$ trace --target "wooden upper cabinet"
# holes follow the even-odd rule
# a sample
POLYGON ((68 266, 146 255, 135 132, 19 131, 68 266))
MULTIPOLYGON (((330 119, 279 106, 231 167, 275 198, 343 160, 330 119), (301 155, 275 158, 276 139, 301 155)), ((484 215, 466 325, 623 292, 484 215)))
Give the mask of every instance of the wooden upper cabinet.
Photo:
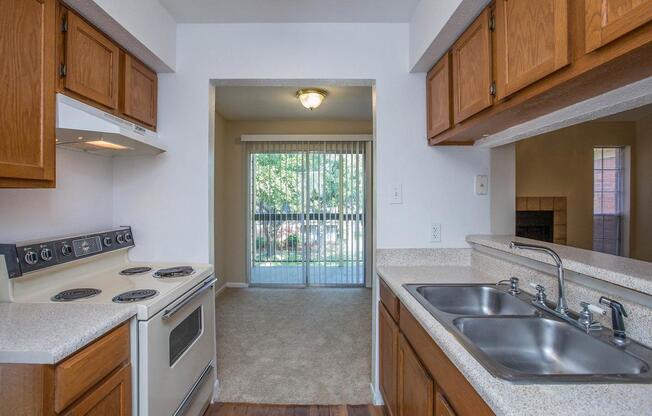
POLYGON ((491 44, 489 24, 490 11, 487 7, 481 14, 462 35, 452 47, 453 84, 454 122, 458 123, 488 107, 492 104, 492 77, 491 44))
POLYGON ((397 368, 399 331, 398 326, 394 321, 382 302, 379 302, 379 357, 380 387, 389 415, 390 416, 397 416, 397 368))
POLYGON ((593 51, 610 42, 651 21, 652 21, 652 0, 585 0, 585 50, 587 53, 593 51))
POLYGON ((452 99, 450 54, 446 53, 436 65, 428 72, 427 79, 427 130, 428 138, 431 138, 451 127, 453 122, 451 109, 452 99))
POLYGON ((67 12, 67 27, 65 47, 65 74, 63 84, 65 89, 110 109, 117 109, 118 105, 119 49, 112 41, 91 26, 74 13, 67 12))
POLYGON ((129 117, 152 127, 156 126, 157 94, 157 74, 148 68, 143 64, 128 54, 123 53, 122 67, 121 112, 129 117))
POLYGON ((56 7, 55 0, 5 0, 0 15, 0 49, 3 57, 0 63, 0 127, 1 131, 0 148, 0 187, 54 187, 55 169, 55 75, 56 71, 54 34, 56 29, 56 7))
POLYGON ((433 380, 423 366, 405 338, 401 334, 399 341, 398 361, 399 365, 398 398, 398 416, 432 416, 434 412, 434 393, 435 389, 433 380))
POLYGON ((496 98, 501 99, 541 79, 555 71, 569 64, 568 0, 497 0, 495 12, 496 52, 496 98))

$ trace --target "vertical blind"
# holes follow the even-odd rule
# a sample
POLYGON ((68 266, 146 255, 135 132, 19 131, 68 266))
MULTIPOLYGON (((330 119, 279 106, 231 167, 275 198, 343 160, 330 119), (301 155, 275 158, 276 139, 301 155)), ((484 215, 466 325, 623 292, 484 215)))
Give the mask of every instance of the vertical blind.
POLYGON ((249 233, 248 246, 250 263, 249 280, 252 285, 352 286, 365 285, 365 222, 367 177, 366 172, 365 141, 309 141, 305 142, 247 142, 248 172, 249 233))
POLYGON ((593 250, 615 255, 623 255, 623 230, 625 197, 624 193, 625 157, 625 147, 595 147, 593 151, 593 173, 594 177, 593 184, 593 250))

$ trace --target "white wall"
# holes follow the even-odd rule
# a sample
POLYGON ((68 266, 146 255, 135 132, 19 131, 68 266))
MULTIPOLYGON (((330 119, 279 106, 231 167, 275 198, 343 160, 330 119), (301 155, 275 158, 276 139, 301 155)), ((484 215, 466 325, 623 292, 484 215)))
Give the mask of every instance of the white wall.
POLYGON ((436 62, 450 47, 479 14, 491 0, 421 0, 416 6, 411 19, 410 26, 409 65, 412 72, 427 72, 436 62))
POLYGON ((442 247, 464 246, 465 234, 489 232, 489 198, 473 196, 473 176, 478 173, 489 174, 489 151, 470 148, 427 147, 425 137, 425 74, 409 74, 407 65, 408 24, 228 24, 224 25, 178 25, 177 73, 159 76, 159 134, 170 150, 156 159, 142 158, 138 163, 117 160, 115 167, 115 219, 117 223, 133 224, 139 243, 132 255, 139 259, 178 259, 204 261, 209 259, 208 181, 209 167, 208 143, 209 129, 209 79, 376 79, 377 191, 377 248, 430 247, 428 227, 434 221, 442 223, 442 247), (396 182, 404 183, 404 205, 389 205, 389 185, 396 182))
POLYGON ((0 189, 0 243, 9 243, 39 238, 71 234, 96 230, 113 226, 113 188, 111 159, 75 151, 57 149, 57 187, 53 189, 0 189))
POLYGON ((491 234, 511 235, 515 234, 515 217, 516 211, 515 207, 516 193, 516 169, 515 152, 516 144, 513 143, 502 146, 496 147, 490 149, 491 178, 490 182, 491 216, 491 234))

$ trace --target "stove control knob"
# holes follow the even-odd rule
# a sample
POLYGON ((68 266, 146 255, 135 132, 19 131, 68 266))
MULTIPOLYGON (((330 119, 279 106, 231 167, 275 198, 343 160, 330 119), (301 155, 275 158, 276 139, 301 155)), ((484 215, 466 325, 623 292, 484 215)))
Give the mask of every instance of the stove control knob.
POLYGON ((124 244, 125 240, 124 236, 122 234, 118 234, 116 238, 118 243, 120 244, 124 244))
POLYGON ((53 256, 52 250, 46 247, 42 249, 40 255, 41 259, 45 261, 48 261, 52 260, 53 256))
POLYGON ((66 244, 63 244, 61 248, 61 252, 63 256, 68 256, 72 254, 73 253, 73 249, 70 245, 66 244))
POLYGON ((25 255, 25 259, 26 263, 30 265, 34 265, 38 262, 39 258, 37 252, 33 250, 29 250, 25 255))
POLYGON ((104 237, 103 242, 104 246, 107 247, 111 246, 113 243, 113 241, 111 237, 107 236, 108 237, 104 237))
POLYGON ((132 242, 133 239, 131 233, 128 232, 124 234, 124 237, 127 242, 132 242))

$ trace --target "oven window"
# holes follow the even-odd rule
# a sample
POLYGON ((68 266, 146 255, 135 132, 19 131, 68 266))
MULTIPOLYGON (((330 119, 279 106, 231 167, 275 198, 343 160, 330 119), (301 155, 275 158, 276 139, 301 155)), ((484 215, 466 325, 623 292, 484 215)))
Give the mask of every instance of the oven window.
POLYGON ((171 331, 169 341, 169 364, 171 367, 199 336, 202 331, 201 306, 200 306, 181 322, 171 331))

